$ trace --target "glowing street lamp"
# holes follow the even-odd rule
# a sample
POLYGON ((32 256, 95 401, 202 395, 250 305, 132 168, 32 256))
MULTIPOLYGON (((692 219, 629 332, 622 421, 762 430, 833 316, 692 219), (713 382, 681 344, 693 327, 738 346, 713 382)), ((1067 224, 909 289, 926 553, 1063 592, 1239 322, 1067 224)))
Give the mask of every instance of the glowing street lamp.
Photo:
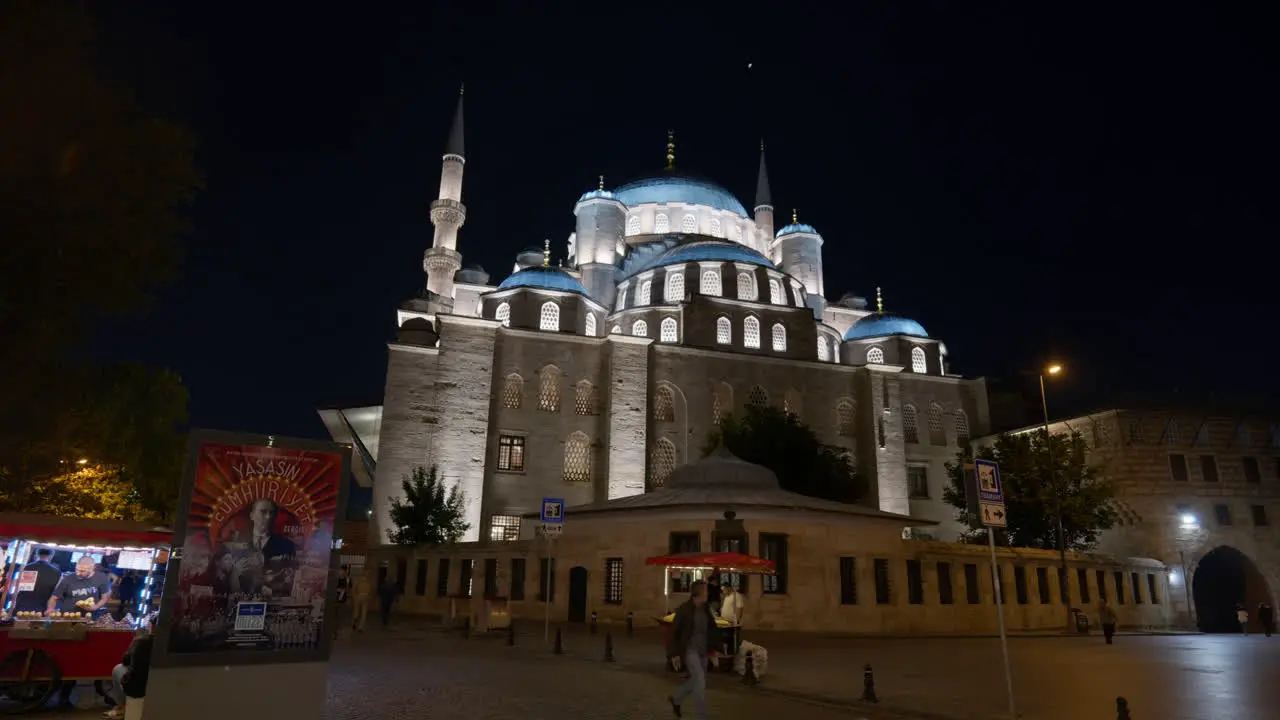
POLYGON ((1070 632, 1072 619, 1068 587, 1068 571, 1065 553, 1065 536, 1062 513, 1063 500, 1062 489, 1057 485, 1056 468, 1054 464, 1045 386, 1045 375, 1058 376, 1063 370, 1062 365, 1054 363, 1047 366, 1039 374, 1043 419, 1048 465, 1048 484, 1055 496, 1055 510, 1057 529, 1057 541, 1060 563, 1060 577, 1059 582, 1061 599, 1064 605, 1066 621, 1065 625, 1067 632, 1070 632))

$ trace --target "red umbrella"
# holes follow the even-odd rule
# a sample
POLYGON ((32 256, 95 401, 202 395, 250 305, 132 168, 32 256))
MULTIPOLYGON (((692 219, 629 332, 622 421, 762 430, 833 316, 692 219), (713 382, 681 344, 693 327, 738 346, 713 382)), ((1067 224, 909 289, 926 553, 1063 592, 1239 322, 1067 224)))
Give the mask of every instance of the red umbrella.
POLYGON ((746 574, 775 574, 775 561, 743 554, 725 552, 719 553, 701 552, 665 555, 647 558, 645 564, 665 567, 718 569, 723 572, 746 574))

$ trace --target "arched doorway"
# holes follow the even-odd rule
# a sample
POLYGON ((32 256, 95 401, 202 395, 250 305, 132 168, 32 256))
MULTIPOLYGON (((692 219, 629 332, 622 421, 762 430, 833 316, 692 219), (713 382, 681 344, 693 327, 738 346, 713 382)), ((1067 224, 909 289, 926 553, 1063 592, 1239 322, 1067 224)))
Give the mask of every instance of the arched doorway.
POLYGON ((1236 616, 1237 604, 1243 604, 1250 614, 1250 631, 1261 630, 1256 618, 1258 603, 1271 601, 1271 594, 1265 579, 1251 559, 1233 547, 1220 546, 1203 556, 1197 565, 1192 580, 1192 588, 1198 627, 1202 632, 1213 633, 1240 632, 1236 616))
POLYGON ((581 566, 576 566, 570 569, 569 580, 568 621, 572 623, 581 623, 586 621, 587 607, 588 572, 586 568, 581 566))

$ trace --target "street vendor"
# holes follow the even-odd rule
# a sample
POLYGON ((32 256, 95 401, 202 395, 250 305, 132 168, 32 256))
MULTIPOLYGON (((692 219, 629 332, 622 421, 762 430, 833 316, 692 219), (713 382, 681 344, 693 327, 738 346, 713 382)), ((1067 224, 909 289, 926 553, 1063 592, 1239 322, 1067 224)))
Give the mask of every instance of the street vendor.
POLYGON ((43 612, 48 605, 51 596, 62 576, 62 571, 52 564, 53 550, 49 548, 39 548, 36 553, 36 560, 23 567, 20 584, 31 577, 28 573, 34 573, 34 586, 29 590, 20 590, 16 599, 15 612, 43 612))
POLYGON ((64 575, 52 593, 46 608, 46 614, 51 614, 60 609, 65 612, 88 612, 97 615, 107 603, 111 595, 110 581, 106 574, 99 570, 95 561, 91 556, 84 555, 77 561, 74 573, 64 575))

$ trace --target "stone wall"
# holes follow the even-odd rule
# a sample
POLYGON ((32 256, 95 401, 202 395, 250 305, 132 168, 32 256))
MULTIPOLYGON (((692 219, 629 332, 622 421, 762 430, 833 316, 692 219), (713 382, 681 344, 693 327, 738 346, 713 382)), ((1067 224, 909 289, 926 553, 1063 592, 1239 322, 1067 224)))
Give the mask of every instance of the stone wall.
POLYGON ((435 378, 438 367, 438 349, 392 343, 389 350, 377 463, 372 502, 374 544, 388 541, 387 532, 392 526, 390 519, 390 497, 401 497, 401 482, 418 466, 430 462, 435 456, 434 434, 441 419, 436 405, 435 378))

